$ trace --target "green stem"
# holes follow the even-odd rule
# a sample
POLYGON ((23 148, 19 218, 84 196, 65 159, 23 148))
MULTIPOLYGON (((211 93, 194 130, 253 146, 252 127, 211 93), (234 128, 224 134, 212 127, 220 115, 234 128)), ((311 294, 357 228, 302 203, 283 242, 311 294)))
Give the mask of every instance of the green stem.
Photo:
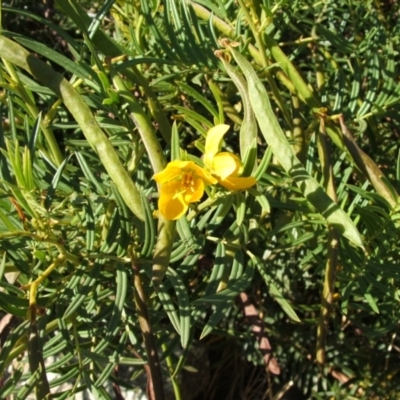
POLYGON ((150 120, 144 111, 142 106, 127 87, 125 83, 117 73, 115 73, 110 65, 113 83, 118 92, 119 95, 127 104, 130 115, 134 123, 137 128, 147 152, 154 172, 155 173, 159 172, 164 169, 167 163, 164 152, 156 135, 155 130, 150 120))
POLYGON ((0 240, 8 239, 15 237, 28 237, 35 241, 40 242, 44 242, 52 244, 57 247, 58 251, 64 256, 66 260, 70 261, 76 265, 81 261, 81 257, 75 255, 66 251, 64 246, 60 243, 60 239, 49 235, 41 235, 37 234, 27 231, 11 231, 13 232, 0 233, 0 240))
MULTIPOLYGON (((175 371, 171 355, 169 355, 165 358, 169 373, 170 373, 170 377, 175 397, 175 400, 182 400, 182 397, 180 387, 177 379, 174 375, 174 371, 175 371)), ((168 349, 167 345, 164 342, 161 347, 165 354, 166 353, 168 349)))
POLYGON ((56 93, 63 101, 66 107, 71 113, 83 132, 88 142, 98 155, 109 175, 117 187, 127 205, 131 210, 139 219, 144 220, 144 215, 139 193, 126 170, 123 166, 114 148, 96 121, 88 106, 69 82, 56 72, 47 64, 32 55, 26 50, 18 44, 7 38, 0 36, 0 57, 5 59, 30 73, 36 79, 56 93))
POLYGON ((39 275, 39 277, 29 284, 25 286, 22 287, 25 288, 30 288, 30 293, 29 297, 30 301, 30 305, 32 306, 36 304, 36 298, 37 288, 39 284, 51 274, 51 272, 66 261, 66 259, 65 255, 60 254, 57 258, 43 273, 39 275))
MULTIPOLYGON (((264 41, 272 56, 282 69, 282 71, 277 71, 276 76, 287 88, 292 93, 298 95, 307 104, 312 108, 319 108, 319 102, 315 97, 313 93, 294 66, 275 41, 269 35, 264 32, 264 41)), ((233 39, 235 38, 235 29, 229 25, 224 21, 213 15, 213 25, 225 35, 233 39)), ((265 55, 261 50, 250 44, 248 48, 250 54, 257 63, 265 67, 265 55)), ((200 18, 208 21, 211 17, 211 12, 204 7, 194 2, 190 2, 197 16, 200 18)))
POLYGON ((147 80, 139 70, 136 66, 132 66, 130 70, 123 71, 128 78, 133 74, 135 78, 139 82, 143 89, 147 99, 148 105, 150 111, 152 116, 156 122, 159 130, 164 140, 169 144, 171 140, 171 125, 168 119, 162 109, 161 103, 159 101, 157 97, 151 88, 147 80))
MULTIPOLYGON (((154 127, 142 107, 126 86, 124 82, 118 74, 111 70, 113 82, 118 91, 120 96, 127 102, 130 114, 138 130, 150 160, 154 173, 157 173, 164 169, 167 163, 164 152, 156 135, 154 127)), ((175 222, 167 220, 160 215, 159 219, 157 240, 154 251, 153 260, 153 276, 152 280, 155 288, 157 289, 165 275, 169 263, 175 232, 175 222)))
POLYGON ((262 66, 266 69, 263 72, 266 78, 271 89, 276 102, 278 105, 284 117, 290 128, 292 128, 292 120, 286 107, 280 92, 272 75, 269 69, 265 68, 271 64, 266 55, 265 47, 260 33, 257 29, 249 12, 247 8, 243 2, 243 0, 239 0, 240 7, 244 13, 251 30, 256 41, 257 46, 261 59, 262 66))
POLYGON ((311 108, 320 108, 319 100, 315 97, 313 93, 298 71, 286 55, 272 37, 265 33, 264 38, 265 43, 269 50, 272 56, 282 69, 284 73, 285 73, 295 89, 294 92, 296 94, 311 108))
MULTIPOLYGON (((214 27, 218 29, 222 34, 232 39, 235 39, 236 33, 234 28, 221 19, 214 15, 208 10, 204 7, 196 3, 191 1, 190 3, 194 10, 196 15, 203 20, 208 21, 212 15, 214 27)), ((276 71, 276 78, 281 81, 282 84, 287 87, 288 90, 293 93, 296 93, 296 88, 287 76, 281 71, 276 71)), ((248 50, 252 57, 259 65, 263 65, 263 59, 260 51, 253 45, 249 43, 248 50)), ((243 43, 245 40, 243 38, 243 43)))
POLYGON ((297 96, 292 95, 291 98, 292 102, 293 124, 292 136, 293 142, 293 148, 296 155, 303 164, 305 164, 306 158, 307 149, 306 136, 302 125, 303 123, 301 116, 300 109, 301 104, 297 96))

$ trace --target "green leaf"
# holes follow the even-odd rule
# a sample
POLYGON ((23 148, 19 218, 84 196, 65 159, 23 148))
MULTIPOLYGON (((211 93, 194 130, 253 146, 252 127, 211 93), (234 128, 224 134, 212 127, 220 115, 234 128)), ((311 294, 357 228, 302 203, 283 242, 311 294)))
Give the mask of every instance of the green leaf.
POLYGON ((256 119, 251 105, 247 83, 243 76, 230 64, 222 58, 220 58, 228 74, 239 91, 243 104, 243 121, 240 130, 240 154, 245 166, 243 173, 245 176, 250 175, 257 166, 257 137, 258 131, 256 119))
POLYGON ((292 320, 300 323, 301 321, 292 307, 289 303, 284 297, 276 285, 273 280, 268 274, 266 269, 266 265, 260 262, 255 256, 251 256, 254 263, 256 263, 259 272, 266 284, 269 292, 272 297, 278 302, 284 311, 292 320))
POLYGON ((179 134, 176 122, 175 120, 171 131, 171 161, 177 160, 181 159, 181 155, 180 142, 179 134))
POLYGON ((11 376, 5 381, 4 385, 0 390, 0 398, 4 399, 8 398, 8 397, 17 385, 22 375, 23 370, 22 372, 21 366, 20 369, 15 369, 13 372, 12 376, 11 376))
POLYGON ((181 90, 182 90, 192 97, 205 107, 213 116, 217 121, 219 118, 219 114, 217 110, 214 107, 211 102, 194 89, 190 86, 183 82, 177 82, 177 84, 181 90))
POLYGON ((41 43, 14 33, 12 36, 14 40, 20 43, 25 47, 46 58, 54 62, 71 73, 82 79, 91 79, 89 73, 76 62, 69 59, 63 55, 41 43))
POLYGON ((215 293, 224 274, 225 269, 228 267, 227 258, 225 254, 225 247, 223 243, 218 243, 215 254, 215 258, 212 269, 210 277, 207 284, 204 294, 207 298, 207 296, 215 293))
POLYGON ((250 63, 241 55, 231 47, 231 52, 245 75, 248 83, 250 100, 256 117, 262 132, 267 142, 271 147, 274 154, 277 158, 286 172, 290 174, 304 195, 323 216, 328 222, 334 226, 346 237, 357 246, 363 247, 361 236, 353 223, 346 213, 335 204, 315 179, 310 176, 296 156, 276 118, 271 106, 268 95, 265 88, 250 63))
POLYGON ((366 300, 370 306, 373 311, 378 314, 379 314, 379 309, 375 300, 373 296, 369 293, 365 293, 364 296, 366 300))
POLYGON ((234 197, 231 192, 220 199, 220 203, 216 211, 208 225, 208 229, 217 228, 220 226, 231 209, 233 204, 234 198, 234 197))
POLYGON ((178 334, 181 334, 181 327, 178 313, 174 305, 174 303, 166 288, 165 283, 161 283, 158 289, 157 294, 160 301, 164 309, 174 328, 178 334))
POLYGON ((149 202, 146 197, 143 191, 140 191, 142 205, 144 212, 144 228, 145 232, 144 237, 143 244, 142 248, 140 252, 143 257, 149 257, 152 253, 154 247, 156 236, 156 229, 154 220, 151 208, 149 202))
POLYGON ((217 324, 226 316, 227 312, 231 307, 231 304, 219 303, 221 304, 217 304, 215 309, 213 313, 206 323, 202 331, 200 336, 200 340, 201 340, 209 334, 210 334, 217 324))
POLYGON ((181 344, 184 349, 188 347, 191 335, 191 329, 193 328, 191 324, 191 313, 189 299, 185 285, 178 273, 171 268, 168 268, 167 273, 167 277, 171 282, 173 286, 177 296, 179 311, 180 326, 181 344))
POLYGON ((70 304, 69 305, 63 316, 63 319, 66 319, 74 313, 82 303, 86 300, 89 293, 96 283, 101 271, 102 266, 103 266, 101 262, 96 262, 91 269, 90 273, 82 283, 82 285, 79 291, 74 297, 70 298, 67 297, 67 293, 76 287, 80 282, 82 278, 80 274, 84 271, 86 267, 85 265, 81 265, 73 279, 70 279, 65 289, 65 299, 69 299, 70 304))
MULTIPOLYGON (((213 123, 212 123, 206 118, 201 115, 197 112, 181 106, 176 105, 175 108, 176 109, 181 112, 185 119, 196 122, 196 123, 204 125, 207 129, 209 129, 213 127, 213 123)), ((205 131, 203 127, 202 131, 205 131)))
POLYGON ((244 194, 239 192, 235 194, 236 218, 237 225, 240 226, 243 222, 245 217, 246 209, 246 199, 244 195, 244 194))
MULTIPOLYGON (((255 265, 253 262, 248 262, 244 272, 238 279, 237 277, 230 279, 228 283, 227 288, 217 293, 196 299, 192 304, 196 305, 205 303, 208 304, 217 304, 226 303, 232 302, 234 298, 241 292, 247 289, 251 284, 254 275, 255 265)), ((235 254, 235 258, 236 262, 243 263, 243 254, 239 249, 235 254)))
POLYGON ((188 222, 186 218, 181 218, 177 221, 176 226, 176 228, 179 235, 182 241, 185 246, 187 251, 191 250, 196 246, 195 239, 193 235, 188 222))

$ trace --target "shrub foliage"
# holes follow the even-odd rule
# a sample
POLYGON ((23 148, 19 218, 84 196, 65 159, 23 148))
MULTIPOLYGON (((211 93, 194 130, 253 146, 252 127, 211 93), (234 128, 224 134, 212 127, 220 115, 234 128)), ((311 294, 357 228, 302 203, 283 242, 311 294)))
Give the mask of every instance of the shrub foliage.
POLYGON ((25 399, 35 391, 37 398, 71 399, 84 390, 99 399, 121 398, 120 390, 134 391, 146 376, 149 399, 165 399, 164 388, 171 388, 176 399, 190 399, 185 390, 185 368, 192 366, 192 376, 204 376, 202 398, 280 398, 292 385, 303 398, 396 398, 398 392, 399 238, 400 151, 397 143, 400 130, 399 3, 394 1, 376 1, 168 0, 107 0, 103 4, 74 0, 19 2, 1 6, 0 65, 1 102, 0 151, 0 344, 1 398, 25 399), (189 160, 201 166, 207 132, 219 123, 231 126, 222 148, 241 157, 245 175, 257 178, 257 186, 241 192, 211 186, 200 202, 190 204, 187 214, 175 222, 157 214, 158 187, 152 177, 174 159, 189 160), (204 351, 206 360, 193 371, 193 351, 204 351))

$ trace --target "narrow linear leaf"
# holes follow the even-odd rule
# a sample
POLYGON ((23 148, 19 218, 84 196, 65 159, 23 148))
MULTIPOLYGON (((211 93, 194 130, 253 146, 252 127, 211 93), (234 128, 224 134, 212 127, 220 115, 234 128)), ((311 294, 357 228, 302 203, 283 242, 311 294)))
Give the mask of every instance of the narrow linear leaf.
POLYGON ((271 147, 273 152, 283 167, 292 177, 304 195, 310 202, 324 217, 327 221, 334 226, 346 237, 357 246, 363 247, 363 243, 359 232, 347 214, 336 204, 331 199, 315 179, 310 176, 295 154, 279 124, 271 106, 268 95, 265 88, 249 62, 239 53, 235 50, 231 48, 233 56, 245 75, 248 83, 251 103, 261 130, 267 142, 271 147))
POLYGON ((191 335, 191 315, 189 299, 185 285, 178 273, 171 268, 168 268, 167 273, 168 278, 171 282, 173 286, 177 296, 178 304, 179 308, 180 326, 181 344, 184 349, 188 347, 191 335))
POLYGON ((101 129, 95 120, 94 116, 82 97, 62 75, 56 72, 44 62, 35 57, 15 42, 7 38, 0 36, 0 56, 12 63, 26 70, 33 76, 52 90, 62 99, 65 105, 74 117, 88 141, 96 151, 105 168, 116 185, 126 203, 135 215, 142 220, 144 220, 140 197, 138 190, 132 181, 128 173, 122 164, 116 151, 105 134, 101 129))
POLYGON ((277 301, 284 311, 292 320, 300 323, 301 321, 289 303, 284 297, 267 272, 265 266, 260 262, 253 256, 253 261, 256 262, 258 270, 260 274, 264 280, 267 286, 269 292, 272 297, 277 301))
MULTIPOLYGON (((258 131, 257 124, 251 104, 246 80, 244 78, 236 69, 223 58, 220 58, 229 76, 239 91, 243 104, 243 112, 244 116, 240 131, 240 150, 241 158, 244 159, 247 152, 251 150, 257 155, 257 145, 256 140, 258 131)), ((246 169, 246 173, 251 173, 254 167, 256 167, 255 163, 247 168, 246 169)))

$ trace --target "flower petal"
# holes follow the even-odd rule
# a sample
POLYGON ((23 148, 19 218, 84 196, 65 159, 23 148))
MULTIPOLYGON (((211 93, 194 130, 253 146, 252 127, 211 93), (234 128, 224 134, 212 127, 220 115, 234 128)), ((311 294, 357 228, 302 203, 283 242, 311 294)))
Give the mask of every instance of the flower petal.
POLYGON ((184 215, 188 209, 188 205, 185 201, 182 193, 180 193, 181 187, 181 181, 173 181, 161 185, 160 190, 160 195, 158 203, 158 207, 160 212, 166 219, 170 220, 174 220, 178 219, 184 215))
POLYGON ((190 169, 194 172, 195 176, 202 179, 203 180, 205 184, 215 184, 218 182, 211 174, 211 173, 206 170, 205 169, 198 166, 194 163, 192 162, 193 165, 192 165, 190 169))
POLYGON ((216 155, 219 151, 221 146, 221 142, 223 137, 229 129, 229 125, 220 124, 213 127, 207 132, 205 144, 205 155, 211 158, 216 155))
POLYGON ((167 164, 173 167, 176 167, 180 169, 191 168, 192 165, 195 165, 193 161, 185 161, 179 160, 175 160, 170 162, 167 164))
POLYGON ((178 178, 182 176, 182 171, 187 169, 191 170, 194 167, 198 167, 191 161, 187 161, 175 160, 167 164, 166 168, 153 176, 154 180, 159 183, 164 183, 178 178))
POLYGON ((244 190, 249 188, 255 185, 257 181, 254 177, 229 177, 227 178, 219 181, 220 184, 226 188, 230 190, 244 190))
POLYGON ((192 161, 186 161, 176 160, 167 164, 166 168, 152 177, 159 185, 159 189, 160 195, 158 203, 158 207, 161 214, 168 220, 174 220, 178 219, 186 213, 189 203, 199 201, 204 193, 204 188, 206 184, 215 184, 219 181, 212 176, 210 172, 198 166, 192 161))
POLYGON ((184 194, 184 201, 187 203, 195 202, 199 201, 202 197, 204 193, 204 185, 205 187, 203 180, 200 178, 195 178, 194 180, 193 191, 190 190, 186 190, 184 194))
POLYGON ((162 184, 173 180, 178 178, 181 174, 181 170, 182 169, 177 166, 173 165, 170 165, 173 163, 169 163, 166 167, 165 169, 154 175, 153 174, 153 178, 157 183, 162 184))
POLYGON ((162 184, 182 177, 183 173, 191 171, 197 176, 203 179, 206 184, 216 184, 217 181, 209 172, 195 164, 193 161, 186 161, 176 160, 167 164, 166 168, 153 176, 153 178, 157 183, 162 184))
POLYGON ((213 158, 212 167, 212 172, 223 180, 230 176, 234 176, 238 175, 243 166, 240 158, 233 154, 228 152, 223 152, 218 154, 213 158))

